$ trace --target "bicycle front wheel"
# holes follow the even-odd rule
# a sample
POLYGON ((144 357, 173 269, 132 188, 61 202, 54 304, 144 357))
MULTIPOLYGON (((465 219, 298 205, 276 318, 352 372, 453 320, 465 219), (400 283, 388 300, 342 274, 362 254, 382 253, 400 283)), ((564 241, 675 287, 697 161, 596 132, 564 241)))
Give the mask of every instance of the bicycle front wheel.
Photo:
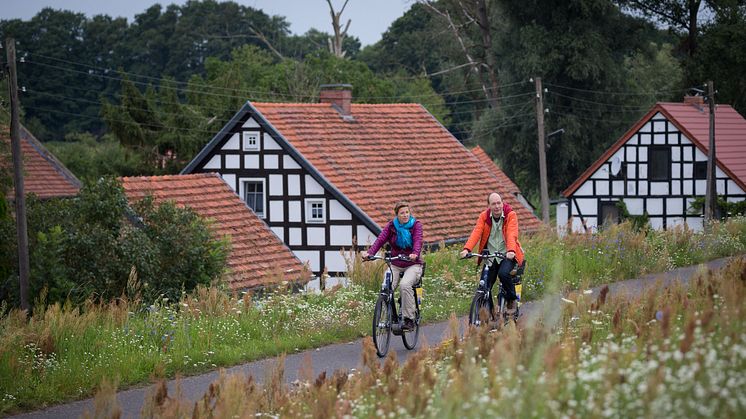
POLYGON ((375 306, 372 328, 372 335, 374 344, 376 348, 377 354, 381 358, 385 356, 389 348, 391 329, 391 312, 389 309, 389 305, 384 296, 379 296, 375 306))
POLYGON ((417 310, 414 322, 414 329, 407 331, 402 332, 402 338, 404 346, 409 350, 414 349, 417 343, 419 334, 419 327, 420 319, 419 308, 417 310))
POLYGON ((482 294, 477 293, 474 297, 471 304, 469 314, 469 325, 479 326, 483 324, 488 324, 491 316, 490 313, 490 308, 488 303, 482 294))

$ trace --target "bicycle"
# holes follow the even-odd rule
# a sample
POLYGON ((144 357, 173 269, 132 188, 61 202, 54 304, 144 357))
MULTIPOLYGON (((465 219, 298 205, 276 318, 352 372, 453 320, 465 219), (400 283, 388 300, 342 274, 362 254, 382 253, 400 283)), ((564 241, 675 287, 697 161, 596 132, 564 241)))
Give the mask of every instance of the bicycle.
MULTIPOLYGON (((425 265, 422 266, 422 273, 413 287, 415 294, 415 310, 414 327, 410 330, 403 330, 403 316, 397 313, 393 286, 393 271, 390 264, 395 260, 410 261, 406 256, 401 255, 392 257, 389 251, 384 256, 374 256, 363 259, 363 261, 382 260, 387 264, 387 269, 378 299, 376 303, 372 325, 372 336, 378 357, 383 358, 388 351, 391 333, 402 336, 404 346, 409 350, 415 349, 419 335, 419 326, 421 318, 420 307, 422 295, 422 278, 424 274, 425 265)), ((398 300, 401 306, 401 295, 398 300)), ((404 275, 402 271, 400 278, 404 275)))
MULTIPOLYGON (((475 326, 488 325, 502 317, 505 325, 512 320, 516 323, 520 313, 520 296, 522 287, 521 282, 522 276, 525 269, 525 260, 521 265, 517 265, 511 273, 516 289, 516 293, 518 297, 516 301, 516 309, 511 319, 506 309, 506 293, 499 278, 495 281, 498 285, 498 303, 496 312, 492 296, 491 286, 489 287, 489 270, 487 262, 483 266, 478 285, 470 306, 469 315, 469 324, 475 326)), ((491 254, 486 250, 482 253, 468 253, 464 258, 479 257, 484 260, 493 259, 506 259, 504 254, 497 252, 491 254)))

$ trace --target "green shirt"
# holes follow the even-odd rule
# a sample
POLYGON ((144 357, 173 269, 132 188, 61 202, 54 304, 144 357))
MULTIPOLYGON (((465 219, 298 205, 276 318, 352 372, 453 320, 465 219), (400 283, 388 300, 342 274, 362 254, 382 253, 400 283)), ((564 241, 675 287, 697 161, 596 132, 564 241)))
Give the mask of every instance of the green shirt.
POLYGON ((507 250, 506 244, 502 233, 502 229, 504 222, 504 215, 498 219, 492 218, 492 227, 488 238, 487 247, 490 253, 499 252, 505 254, 507 250))

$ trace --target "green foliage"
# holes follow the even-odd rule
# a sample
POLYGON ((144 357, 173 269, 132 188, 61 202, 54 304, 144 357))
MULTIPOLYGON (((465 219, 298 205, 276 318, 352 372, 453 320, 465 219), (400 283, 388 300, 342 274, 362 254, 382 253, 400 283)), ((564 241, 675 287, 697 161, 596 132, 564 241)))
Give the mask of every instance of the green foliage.
MULTIPOLYGON (((722 220, 732 217, 741 217, 746 216, 746 200, 742 200, 737 202, 729 202, 724 196, 718 195, 716 200, 717 202, 717 212, 722 220)), ((700 196, 693 199, 687 211, 691 214, 704 214, 705 197, 700 196)))
POLYGON ((49 142, 45 144, 52 154, 56 157, 81 180, 93 181, 102 177, 119 175, 124 176, 132 176, 148 172, 141 155, 123 146, 117 139, 110 135, 104 135, 100 140, 96 140, 91 134, 85 133, 67 135, 64 142, 49 142))
MULTIPOLYGON (((33 298, 46 293, 46 303, 71 301, 77 305, 90 298, 99 298, 105 302, 123 295, 136 296, 135 290, 148 302, 164 295, 176 300, 183 290, 193 290, 196 286, 217 283, 223 272, 228 251, 228 243, 213 239, 205 222, 191 210, 176 207, 168 203, 157 207, 148 201, 138 206, 138 219, 128 206, 123 190, 119 182, 111 178, 104 178, 83 186, 78 197, 72 199, 39 201, 31 196, 28 200, 29 249, 31 290, 33 298)), ((10 237, 15 230, 12 220, 5 220, 0 231, 5 241, 2 250, 3 262, 15 255, 15 237, 10 237)), ((2 298, 14 301, 17 297, 17 281, 10 277, 2 286, 2 298)))
POLYGON ((624 201, 620 200, 616 202, 616 206, 619 210, 620 214, 620 221, 629 221, 633 229, 637 231, 645 230, 650 228, 649 220, 649 216, 646 211, 641 215, 632 215, 630 214, 624 201))

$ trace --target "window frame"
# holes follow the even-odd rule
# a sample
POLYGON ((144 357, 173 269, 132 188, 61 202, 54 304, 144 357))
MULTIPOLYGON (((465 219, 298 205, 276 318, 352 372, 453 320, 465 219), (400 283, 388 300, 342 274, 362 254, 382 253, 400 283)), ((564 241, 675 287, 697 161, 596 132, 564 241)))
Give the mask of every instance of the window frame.
POLYGON ((304 213, 306 223, 315 224, 322 224, 326 223, 327 215, 327 206, 325 198, 307 198, 304 203, 305 209, 304 213), (322 216, 321 218, 313 218, 313 204, 321 204, 322 216))
POLYGON ((707 176, 707 161, 696 161, 693 163, 692 170, 692 175, 693 179, 698 180, 706 180, 707 176), (704 167, 700 169, 701 171, 702 176, 698 176, 698 172, 697 167, 704 167))
POLYGON ((245 205, 249 208, 259 217, 263 219, 267 219, 267 199, 266 180, 263 178, 241 178, 241 198, 245 205), (247 201, 247 190, 246 185, 249 183, 256 183, 262 185, 262 201, 263 209, 262 213, 258 213, 255 209, 251 207, 247 201))
POLYGON ((667 182, 671 180, 672 173, 671 172, 672 161, 671 148, 668 146, 651 146, 648 151, 647 174, 648 180, 652 182, 667 182), (665 153, 666 157, 665 174, 663 178, 659 177, 653 177, 654 169, 652 168, 658 167, 654 160, 653 155, 659 153, 657 152, 665 153))
POLYGON ((617 206, 618 201, 599 200, 598 207, 597 224, 599 227, 605 225, 606 218, 603 213, 603 209, 608 206, 614 207, 616 212, 616 220, 614 220, 615 225, 621 223, 621 210, 617 206))
POLYGON ((242 151, 260 151, 261 131, 242 131, 242 151), (249 146, 249 142, 247 138, 250 135, 256 135, 256 142, 253 146, 249 146))

